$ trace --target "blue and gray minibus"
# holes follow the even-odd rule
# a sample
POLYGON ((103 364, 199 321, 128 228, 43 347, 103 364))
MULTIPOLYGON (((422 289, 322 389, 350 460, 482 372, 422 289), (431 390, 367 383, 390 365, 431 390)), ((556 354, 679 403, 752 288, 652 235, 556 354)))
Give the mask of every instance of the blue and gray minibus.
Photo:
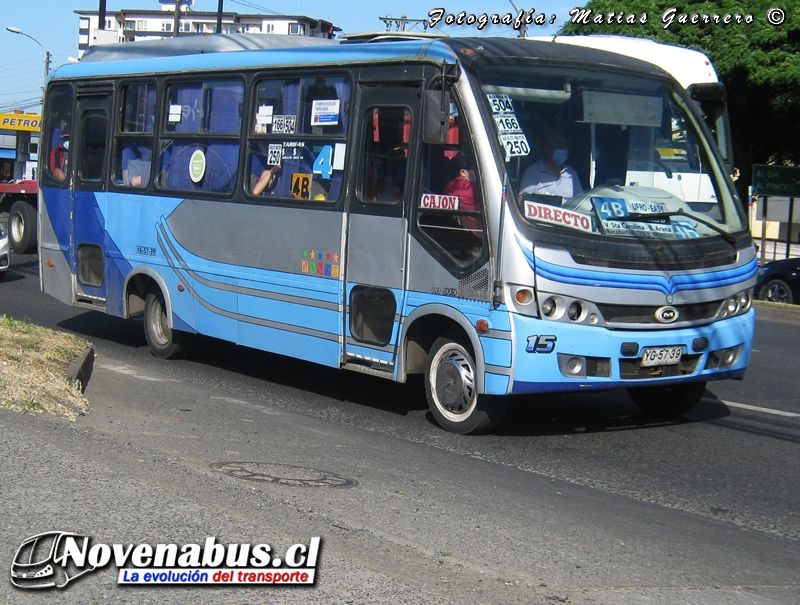
POLYGON ((224 35, 207 37, 203 49, 137 46, 60 68, 47 84, 40 161, 40 267, 42 289, 67 304, 125 318, 141 318, 151 352, 164 359, 186 355, 200 334, 283 355, 403 382, 422 373, 430 411, 442 428, 464 434, 490 431, 502 421, 512 395, 623 389, 644 412, 668 416, 687 412, 701 400, 707 381, 743 378, 750 354, 755 322, 750 300, 758 268, 746 218, 719 151, 695 104, 680 84, 655 65, 601 50, 522 39, 432 37, 293 45, 280 36, 268 36, 271 47, 225 51, 224 35), (552 132, 568 141, 569 158, 547 177, 557 182, 569 173, 577 185, 569 196, 529 186, 522 175, 539 162, 552 132))

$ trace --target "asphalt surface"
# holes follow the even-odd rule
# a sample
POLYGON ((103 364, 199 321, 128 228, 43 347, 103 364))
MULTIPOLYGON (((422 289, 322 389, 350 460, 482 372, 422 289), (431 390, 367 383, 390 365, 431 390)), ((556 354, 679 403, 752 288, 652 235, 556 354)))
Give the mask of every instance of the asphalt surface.
POLYGON ((148 354, 139 323, 72 309, 38 292, 34 255, 13 258, 12 272, 0 290, 0 312, 81 334, 96 346, 95 370, 87 390, 92 411, 75 423, 0 410, 0 569, 8 570, 20 541, 43 531, 73 531, 107 544, 201 543, 210 535, 222 543, 269 543, 278 551, 316 535, 323 539, 318 580, 313 588, 163 588, 118 586, 114 565, 76 580, 68 589, 33 593, 0 582, 0 603, 293 603, 652 603, 800 603, 800 524, 797 517, 800 423, 796 345, 800 325, 794 312, 760 311, 753 361, 746 381, 712 384, 699 408, 676 422, 653 423, 641 416, 623 392, 515 401, 507 422, 494 436, 462 437, 446 433, 433 424, 417 382, 402 386, 207 340, 198 359, 167 363, 148 354), (219 472, 239 468, 238 477, 219 472))

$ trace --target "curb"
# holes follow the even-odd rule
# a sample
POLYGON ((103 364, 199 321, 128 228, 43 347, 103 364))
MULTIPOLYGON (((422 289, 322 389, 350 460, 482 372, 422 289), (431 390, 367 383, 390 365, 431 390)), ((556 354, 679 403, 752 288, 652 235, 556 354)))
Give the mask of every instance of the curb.
POLYGON ((93 370, 95 355, 94 347, 90 345, 86 352, 82 356, 75 359, 70 363, 67 369, 67 378, 72 382, 78 384, 82 393, 84 393, 91 377, 93 370))

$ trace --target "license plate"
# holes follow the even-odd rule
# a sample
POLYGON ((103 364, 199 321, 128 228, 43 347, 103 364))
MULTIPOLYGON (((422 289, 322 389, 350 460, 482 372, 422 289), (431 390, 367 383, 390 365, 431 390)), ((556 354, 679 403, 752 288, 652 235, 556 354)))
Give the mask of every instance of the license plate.
POLYGON ((645 367, 667 365, 674 365, 679 363, 683 352, 683 346, 671 346, 669 347, 661 347, 645 348, 642 353, 641 366, 645 367))

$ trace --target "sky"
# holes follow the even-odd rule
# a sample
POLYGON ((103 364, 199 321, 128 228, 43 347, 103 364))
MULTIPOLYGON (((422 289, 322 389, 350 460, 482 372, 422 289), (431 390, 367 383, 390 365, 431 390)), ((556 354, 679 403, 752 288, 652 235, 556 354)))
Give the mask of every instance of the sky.
MULTIPOLYGON (((38 112, 44 73, 45 49, 52 54, 51 70, 78 56, 78 30, 79 18, 75 10, 99 10, 99 0, 0 0, 0 56, 5 59, 0 65, 0 114, 17 108, 38 112), (15 27, 37 40, 39 44, 25 36, 7 31, 6 27, 15 27)), ((457 15, 462 11, 469 15, 495 14, 516 16, 518 8, 528 12, 535 8, 534 16, 543 13, 548 25, 528 25, 528 35, 551 35, 569 18, 569 10, 582 4, 572 0, 549 0, 546 6, 539 3, 522 4, 520 0, 461 0, 457 3, 440 0, 395 0, 386 10, 387 3, 361 0, 301 0, 277 3, 264 0, 223 0, 223 11, 244 14, 277 14, 300 15, 331 22, 345 33, 384 31, 387 27, 380 17, 430 19, 429 12, 434 9, 444 9, 444 15, 457 15)), ((477 24, 447 26, 444 18, 428 31, 445 33, 451 36, 485 36, 516 37, 519 33, 512 26, 490 24, 479 31, 477 24)), ((106 10, 110 12, 128 9, 160 9, 159 0, 106 0, 106 10)), ((195 0, 193 9, 200 11, 217 11, 218 0, 195 0)), ((424 31, 419 24, 413 31, 424 31)))

